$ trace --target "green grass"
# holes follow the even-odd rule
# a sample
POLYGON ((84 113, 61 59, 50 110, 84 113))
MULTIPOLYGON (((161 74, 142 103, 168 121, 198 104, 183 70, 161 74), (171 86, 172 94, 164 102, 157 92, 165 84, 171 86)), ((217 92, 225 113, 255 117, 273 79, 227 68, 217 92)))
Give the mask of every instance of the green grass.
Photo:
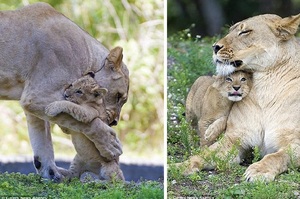
POLYGON ((87 199, 91 198, 102 199, 116 199, 121 198, 134 199, 147 198, 152 199, 159 198, 159 199, 163 198, 164 193, 163 190, 163 185, 160 183, 151 181, 138 183, 139 184, 133 183, 127 184, 116 182, 111 183, 91 182, 82 183, 78 179, 74 179, 70 182, 56 183, 49 181, 42 180, 39 175, 33 174, 29 174, 28 176, 18 173, 14 173, 10 174, 4 173, 0 175, 0 198, 11 197, 34 197, 57 198, 69 198, 78 199, 83 198, 87 199))
MULTIPOLYGON (((219 38, 190 38, 188 29, 168 38, 168 76, 167 127, 167 142, 168 164, 187 160, 190 155, 201 153, 199 145, 199 137, 186 121, 184 116, 185 108, 185 100, 189 89, 199 75, 214 74, 215 68, 212 62, 212 44, 219 38)), ((235 152, 234 148, 231 154, 223 160, 212 154, 210 159, 217 162, 217 169, 210 171, 202 171, 190 176, 183 176, 180 170, 171 166, 168 169, 167 190, 168 198, 180 197, 233 198, 256 198, 262 199, 266 198, 270 199, 281 198, 300 198, 300 174, 296 168, 291 169, 286 173, 279 175, 274 182, 266 183, 259 182, 253 183, 245 182, 243 175, 248 165, 261 159, 258 147, 254 147, 251 157, 241 165, 235 164, 227 164, 235 152)))

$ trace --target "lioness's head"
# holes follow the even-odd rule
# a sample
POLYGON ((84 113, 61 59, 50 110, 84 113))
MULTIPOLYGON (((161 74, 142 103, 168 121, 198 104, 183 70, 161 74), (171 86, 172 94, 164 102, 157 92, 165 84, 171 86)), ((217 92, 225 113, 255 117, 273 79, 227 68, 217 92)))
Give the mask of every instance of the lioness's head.
POLYGON ((226 36, 213 45, 213 59, 216 65, 218 75, 226 75, 231 73, 236 70, 266 71, 272 67, 280 67, 280 63, 286 63, 293 56, 297 54, 295 46, 297 42, 294 37, 300 22, 300 14, 298 15, 285 18, 282 18, 276 15, 268 14, 253 17, 237 23, 231 27, 230 26, 229 32, 226 36))
POLYGON ((249 73, 241 71, 238 71, 226 76, 219 76, 215 77, 216 81, 213 83, 213 87, 220 91, 221 95, 228 98, 229 100, 234 101, 239 101, 241 100, 248 95, 252 86, 252 75, 249 73))
POLYGON ((107 88, 101 88, 95 80, 94 78, 94 74, 93 72, 89 72, 88 74, 80 78, 71 84, 66 89, 64 93, 64 98, 67 100, 77 104, 84 104, 91 103, 102 104, 103 100, 103 98, 107 92, 107 88))
POLYGON ((123 50, 121 47, 117 47, 112 49, 106 59, 105 64, 103 69, 95 74, 95 78, 100 85, 108 89, 108 91, 105 97, 106 112, 107 112, 109 123, 110 126, 117 125, 119 118, 121 109, 125 102, 127 101, 129 88, 129 73, 126 65, 122 62, 123 56, 123 50))

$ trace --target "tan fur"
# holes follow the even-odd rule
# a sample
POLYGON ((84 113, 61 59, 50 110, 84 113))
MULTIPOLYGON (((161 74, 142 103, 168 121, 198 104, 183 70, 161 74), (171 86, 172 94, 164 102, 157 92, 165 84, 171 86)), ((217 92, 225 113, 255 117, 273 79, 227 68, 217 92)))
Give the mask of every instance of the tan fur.
MULTIPOLYGON (((232 162, 240 162, 245 151, 255 146, 259 147, 263 159, 249 166, 245 173, 245 177, 247 181, 264 180, 269 181, 274 180, 277 175, 283 172, 287 171, 289 165, 300 166, 300 97, 300 54, 299 56, 300 47, 298 42, 294 36, 300 23, 300 15, 283 18, 276 15, 267 14, 250 18, 240 22, 231 27, 229 33, 214 45, 215 51, 213 57, 219 72, 224 75, 236 70, 249 70, 253 72, 253 86, 247 98, 238 103, 234 104, 228 118, 226 131, 223 141, 219 141, 209 147, 209 151, 216 151, 219 156, 227 155, 231 148, 235 145, 237 145, 239 152, 232 162)), ((190 160, 183 164, 187 166, 184 173, 191 173, 204 168, 211 168, 215 166, 204 161, 209 152, 205 154, 191 157, 190 160)))
MULTIPOLYGON (((80 78, 71 84, 64 92, 64 96, 67 101, 55 101, 48 105, 45 110, 46 114, 53 117, 63 112, 69 114, 77 120, 83 122, 88 123, 98 117, 103 121, 108 122, 103 99, 107 92, 107 89, 101 88, 92 76, 95 76, 91 71, 90 73, 80 78)), ((76 149, 77 153, 70 167, 68 177, 80 177, 80 175, 86 171, 94 172, 104 179, 109 180, 115 179, 124 181, 124 177, 119 165, 118 159, 111 161, 109 161, 102 157, 97 149, 96 149, 94 144, 87 139, 84 135, 74 132, 68 132, 71 133, 72 141, 76 149)))
POLYGON ((214 143, 216 139, 226 128, 227 118, 232 107, 233 103, 241 100, 248 95, 250 91, 252 83, 250 74, 240 71, 239 71, 223 77, 224 76, 213 76, 215 77, 202 76, 197 79, 193 85, 187 97, 186 104, 186 111, 187 120, 192 122, 193 127, 197 130, 200 137, 200 146, 209 146, 214 143))
POLYGON ((124 181, 125 179, 122 171, 119 164, 119 158, 115 159, 116 160, 109 161, 101 155, 92 142, 83 135, 76 133, 72 133, 71 138, 72 136, 72 141, 76 149, 77 153, 70 166, 69 171, 68 177, 72 178, 73 177, 80 177, 82 173, 87 171, 92 172, 99 175, 100 179, 110 180, 115 180, 124 181))
POLYGON ((129 75, 127 67, 122 61, 122 47, 117 47, 109 51, 100 43, 62 14, 46 3, 38 3, 13 11, 1 11, 0 30, 0 100, 19 100, 22 107, 25 111, 30 139, 34 154, 35 164, 38 173, 43 177, 59 181, 63 178, 62 174, 63 170, 55 165, 51 136, 49 132, 49 125, 44 125, 50 122, 55 123, 67 131, 74 131, 87 137, 95 146, 101 155, 109 160, 115 160, 122 152, 122 146, 114 130, 109 126, 117 124, 122 106, 126 102, 129 86, 129 75), (53 102, 63 100, 63 94, 65 87, 79 78, 88 71, 93 71, 98 84, 109 90, 105 97, 106 112, 108 116, 108 124, 97 118, 87 124, 78 121, 68 114, 60 114, 52 118, 44 113, 46 106, 53 102))
MULTIPOLYGON (((85 75, 74 82, 64 91, 64 96, 66 100, 56 101, 51 103, 46 107, 45 112, 47 115, 53 117, 63 112, 69 114, 74 118, 79 121, 86 123, 88 123, 98 117, 106 115, 104 102, 103 99, 107 92, 107 89, 100 87, 93 77, 89 75, 85 75)), ((107 119, 105 116, 105 121, 104 118, 100 118, 107 123, 107 119)))

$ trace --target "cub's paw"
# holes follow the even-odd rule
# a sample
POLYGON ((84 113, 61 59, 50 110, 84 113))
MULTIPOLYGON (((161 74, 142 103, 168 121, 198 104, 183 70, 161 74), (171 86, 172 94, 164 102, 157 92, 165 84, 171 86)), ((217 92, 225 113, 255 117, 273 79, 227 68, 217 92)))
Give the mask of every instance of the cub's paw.
POLYGON ((106 180, 112 180, 114 179, 120 181, 125 181, 125 179, 122 170, 121 170, 119 165, 114 161, 111 162, 103 164, 100 171, 100 176, 106 180), (113 162, 115 163, 112 163, 113 162))
POLYGON ((244 174, 245 180, 249 182, 260 181, 268 182, 270 181, 274 181, 274 180, 276 176, 276 172, 272 171, 271 165, 264 165, 260 163, 262 162, 256 162, 249 166, 244 174))
POLYGON ((60 113, 62 112, 58 109, 58 108, 55 102, 52 103, 47 106, 46 106, 45 110, 45 114, 51 117, 53 117, 59 114, 60 113))
POLYGON ((211 137, 213 132, 208 129, 207 129, 204 134, 204 139, 207 141, 209 141, 211 137))

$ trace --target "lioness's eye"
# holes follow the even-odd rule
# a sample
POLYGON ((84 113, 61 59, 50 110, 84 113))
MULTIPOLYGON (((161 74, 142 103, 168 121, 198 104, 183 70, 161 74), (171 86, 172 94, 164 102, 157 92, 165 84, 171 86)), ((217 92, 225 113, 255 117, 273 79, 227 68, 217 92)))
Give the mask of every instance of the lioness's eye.
POLYGON ((122 94, 121 93, 117 93, 117 102, 119 102, 121 100, 122 96, 122 94))
POLYGON ((242 30, 244 31, 240 31, 238 35, 241 36, 239 35, 244 35, 248 34, 253 30, 242 30))
POLYGON ((226 80, 228 82, 232 82, 233 81, 230 77, 226 77, 225 81, 226 80))
POLYGON ((246 81, 246 78, 241 78, 240 82, 241 81, 246 81))

